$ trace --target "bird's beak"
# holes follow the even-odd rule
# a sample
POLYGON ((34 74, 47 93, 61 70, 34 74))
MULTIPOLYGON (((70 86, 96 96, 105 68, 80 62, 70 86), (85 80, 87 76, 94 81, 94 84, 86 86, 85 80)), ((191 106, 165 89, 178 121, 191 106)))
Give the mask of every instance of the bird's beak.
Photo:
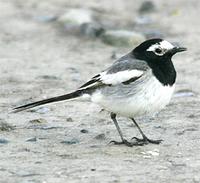
POLYGON ((182 52, 187 50, 187 48, 183 47, 173 47, 175 48, 171 49, 170 53, 171 51, 171 54, 175 54, 179 52, 182 52))

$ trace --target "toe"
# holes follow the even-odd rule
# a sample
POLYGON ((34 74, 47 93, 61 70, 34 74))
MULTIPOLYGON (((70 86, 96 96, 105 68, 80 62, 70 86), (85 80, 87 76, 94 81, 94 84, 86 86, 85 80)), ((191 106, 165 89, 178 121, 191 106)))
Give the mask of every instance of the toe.
POLYGON ((120 142, 112 140, 112 141, 109 142, 109 144, 120 145, 124 143, 122 142, 120 142))
POLYGON ((150 139, 145 136, 145 137, 141 139, 136 137, 134 137, 131 139, 136 141, 136 143, 144 145, 147 144, 151 143, 154 144, 159 144, 164 140, 154 140, 150 139))
POLYGON ((155 140, 147 139, 149 143, 156 144, 160 144, 163 140, 162 139, 158 140, 155 140))

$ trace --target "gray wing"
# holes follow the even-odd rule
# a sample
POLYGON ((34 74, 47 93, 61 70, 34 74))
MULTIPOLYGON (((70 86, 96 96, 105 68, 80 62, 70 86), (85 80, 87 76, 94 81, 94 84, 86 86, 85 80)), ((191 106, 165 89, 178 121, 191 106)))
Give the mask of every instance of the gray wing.
POLYGON ((90 80, 80 87, 79 90, 89 89, 96 88, 102 86, 113 86, 119 84, 123 84, 127 85, 134 82, 144 75, 143 74, 148 70, 149 70, 149 67, 145 61, 140 60, 136 59, 129 54, 128 54, 123 57, 122 57, 115 62, 113 63, 114 64, 102 72, 95 76, 90 80))
POLYGON ((115 62, 114 62, 112 66, 111 66, 107 69, 108 73, 115 73, 119 71, 129 70, 133 70, 137 69, 136 70, 146 71, 150 68, 149 67, 145 61, 134 58, 133 55, 131 55, 130 53, 120 58, 115 62))

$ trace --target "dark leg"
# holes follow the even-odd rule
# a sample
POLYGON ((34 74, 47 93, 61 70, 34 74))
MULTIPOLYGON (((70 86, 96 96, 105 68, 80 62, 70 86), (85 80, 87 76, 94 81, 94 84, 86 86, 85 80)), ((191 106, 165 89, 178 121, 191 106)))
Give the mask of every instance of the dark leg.
POLYGON ((121 145, 122 144, 126 145, 130 147, 138 145, 141 145, 137 143, 132 143, 127 141, 127 140, 123 138, 123 135, 121 130, 117 122, 116 118, 116 114, 115 113, 111 113, 111 115, 110 115, 112 120, 113 120, 114 123, 116 127, 118 132, 121 139, 121 142, 113 141, 109 142, 112 143, 113 143, 117 145, 121 145))
POLYGON ((138 129, 141 135, 142 135, 142 139, 136 138, 138 137, 134 137, 131 139, 135 139, 138 143, 144 144, 142 145, 150 143, 156 144, 160 144, 162 140, 152 140, 148 138, 147 137, 143 132, 139 126, 133 118, 131 118, 133 122, 138 129))
POLYGON ((116 127, 120 137, 123 142, 124 140, 123 135, 121 130, 116 119, 116 114, 115 113, 111 113, 111 115, 110 115, 112 120, 113 120, 114 123, 116 127))

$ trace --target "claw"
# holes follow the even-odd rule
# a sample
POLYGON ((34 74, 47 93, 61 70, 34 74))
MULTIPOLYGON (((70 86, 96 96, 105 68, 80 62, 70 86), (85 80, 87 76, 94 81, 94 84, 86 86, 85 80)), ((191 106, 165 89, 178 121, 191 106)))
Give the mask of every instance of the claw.
POLYGON ((130 142, 124 139, 124 140, 120 142, 116 141, 114 141, 114 140, 109 142, 109 144, 113 143, 115 145, 125 145, 129 147, 137 146, 141 146, 144 145, 144 144, 136 142, 130 142))
POLYGON ((154 140, 148 139, 148 142, 151 143, 156 144, 160 144, 163 140, 162 139, 158 140, 154 140))
POLYGON ((160 139, 162 140, 153 140, 149 139, 146 137, 142 138, 142 139, 135 137, 131 138, 134 139, 139 143, 148 144, 150 143, 155 144, 159 144, 164 140, 160 139))

